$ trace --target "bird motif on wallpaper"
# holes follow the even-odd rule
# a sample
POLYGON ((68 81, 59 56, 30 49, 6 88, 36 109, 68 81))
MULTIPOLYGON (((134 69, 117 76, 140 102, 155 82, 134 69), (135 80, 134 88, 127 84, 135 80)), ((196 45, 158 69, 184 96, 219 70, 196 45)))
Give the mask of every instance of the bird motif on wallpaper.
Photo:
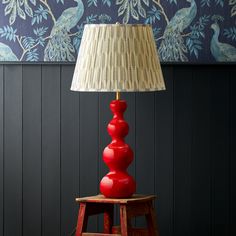
POLYGON ((218 24, 219 23, 213 23, 211 26, 214 32, 211 42, 210 47, 211 52, 216 61, 221 62, 230 62, 236 61, 236 48, 229 44, 219 42, 220 28, 218 24))
POLYGON ((18 61, 18 59, 14 53, 13 52, 11 48, 5 44, 0 42, 0 61, 18 61))
POLYGON ((197 14, 197 6, 195 0, 187 0, 187 2, 191 3, 190 7, 186 8, 183 8, 177 11, 176 13, 169 22, 165 30, 163 35, 163 39, 159 48, 159 52, 160 56, 163 61, 187 61, 188 59, 185 55, 186 52, 187 54, 187 48, 186 48, 182 34, 185 29, 188 28, 196 16, 197 14))
POLYGON ((73 0, 78 3, 76 7, 71 7, 63 11, 61 15, 57 20, 51 31, 49 40, 44 51, 44 60, 47 61, 74 61, 75 59, 73 55, 73 53, 76 51, 71 43, 71 40, 69 34, 70 30, 75 27, 81 18, 84 12, 84 6, 82 0, 73 0))

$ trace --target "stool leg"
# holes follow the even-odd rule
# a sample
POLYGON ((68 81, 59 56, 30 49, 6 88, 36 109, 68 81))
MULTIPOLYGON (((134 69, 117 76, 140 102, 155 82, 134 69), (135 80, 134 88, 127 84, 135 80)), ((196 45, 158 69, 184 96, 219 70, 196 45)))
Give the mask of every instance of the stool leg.
POLYGON ((108 204, 107 207, 107 208, 104 213, 104 233, 108 234, 112 233, 113 219, 113 206, 112 204, 108 204))
POLYGON ((80 203, 80 207, 78 216, 77 227, 75 236, 81 236, 83 231, 85 231, 87 227, 88 215, 86 213, 86 203, 80 203))
POLYGON ((150 202, 149 205, 149 214, 146 215, 146 219, 148 227, 149 234, 155 236, 159 236, 159 232, 158 230, 156 217, 154 209, 152 205, 152 202, 150 202))
POLYGON ((120 217, 121 231, 121 235, 124 236, 128 236, 128 223, 127 212, 126 205, 120 204, 120 217))

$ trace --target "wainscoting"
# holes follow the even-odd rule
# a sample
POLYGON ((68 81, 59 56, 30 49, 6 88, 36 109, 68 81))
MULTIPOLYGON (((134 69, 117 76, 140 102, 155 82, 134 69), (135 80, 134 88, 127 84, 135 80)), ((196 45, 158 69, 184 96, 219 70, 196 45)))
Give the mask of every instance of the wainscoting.
MULTIPOLYGON (((102 149, 109 143, 110 138, 106 132, 106 126, 111 117, 109 102, 115 95, 110 93, 78 93, 69 91, 74 67, 73 64, 1 64, 0 68, 0 236, 68 236, 75 226, 78 206, 74 202, 75 197, 99 193, 98 182, 106 171, 101 155, 102 149)), ((161 236, 231 236, 236 235, 236 95, 236 67, 232 65, 178 65, 164 64, 163 68, 167 90, 159 93, 131 93, 122 95, 128 102, 126 118, 130 125, 130 133, 127 140, 135 152, 135 160, 130 169, 137 181, 139 193, 153 193, 158 195, 157 207, 161 236)), ((100 227, 100 219, 92 219, 91 228, 100 227)))

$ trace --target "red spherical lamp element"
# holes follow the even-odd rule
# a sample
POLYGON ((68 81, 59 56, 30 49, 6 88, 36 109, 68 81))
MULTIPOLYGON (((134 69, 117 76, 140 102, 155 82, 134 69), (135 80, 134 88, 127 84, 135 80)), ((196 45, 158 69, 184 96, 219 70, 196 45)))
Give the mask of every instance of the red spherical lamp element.
POLYGON ((127 106, 125 101, 120 99, 120 92, 128 92, 151 91, 164 90, 165 86, 159 60, 157 54, 156 46, 151 26, 150 25, 110 24, 90 24, 85 26, 82 38, 74 74, 71 89, 72 91, 116 92, 117 98, 111 102, 110 107, 113 114, 113 118, 108 125, 107 130, 112 139, 110 144, 103 150, 103 160, 109 169, 109 173, 103 177, 100 183, 100 191, 105 197, 114 198, 126 198, 131 197, 136 190, 136 184, 133 178, 126 172, 133 159, 133 152, 129 145, 125 143, 125 137, 128 133, 129 127, 123 116, 127 106))
POLYGON ((109 168, 110 172, 101 180, 100 185, 100 189, 101 193, 107 197, 114 198, 126 198, 131 196, 136 190, 136 184, 133 178, 128 174, 126 170, 132 161, 133 159, 133 152, 129 146, 129 145, 125 143, 124 138, 128 133, 129 127, 126 121, 124 120, 123 115, 127 107, 125 100, 115 100, 110 103, 110 108, 114 115, 112 119, 107 128, 108 132, 112 139, 112 142, 104 149, 103 154, 103 159, 106 164, 109 168))

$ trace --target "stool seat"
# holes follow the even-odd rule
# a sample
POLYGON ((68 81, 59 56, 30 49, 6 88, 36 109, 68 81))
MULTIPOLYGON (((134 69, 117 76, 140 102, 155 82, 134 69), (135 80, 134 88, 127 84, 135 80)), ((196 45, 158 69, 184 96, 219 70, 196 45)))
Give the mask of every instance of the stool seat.
POLYGON ((116 236, 159 236, 154 208, 153 207, 153 201, 156 197, 153 195, 139 195, 135 194, 131 198, 123 199, 106 198, 102 195, 91 196, 87 197, 80 198, 76 198, 76 202, 80 203, 76 232, 76 236, 107 236, 111 235, 116 236), (104 213, 104 229, 103 233, 92 233, 86 232, 88 219, 89 216, 104 213), (145 216, 147 223, 147 229, 141 228, 133 228, 131 224, 131 219, 137 216, 145 216), (120 226, 118 227, 113 225, 114 209, 115 204, 119 204, 120 218, 120 226))

